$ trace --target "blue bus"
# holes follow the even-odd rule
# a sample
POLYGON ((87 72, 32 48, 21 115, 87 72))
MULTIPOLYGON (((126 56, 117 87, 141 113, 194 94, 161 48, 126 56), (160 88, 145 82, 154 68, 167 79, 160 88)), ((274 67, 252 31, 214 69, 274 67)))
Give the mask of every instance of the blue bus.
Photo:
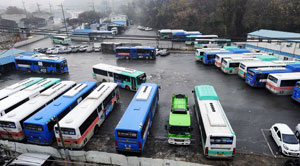
POLYGON ((291 70, 284 67, 269 67, 265 68, 259 68, 249 69, 246 75, 246 77, 245 82, 252 87, 265 87, 267 80, 267 78, 269 74, 278 73, 287 73, 292 72, 291 70))
POLYGON ((289 64, 285 66, 287 67, 273 67, 257 68, 253 68, 248 70, 246 76, 245 82, 251 86, 254 87, 265 87, 268 75, 270 74, 279 73, 285 73, 296 72, 300 72, 300 64, 289 64))
POLYGON ((294 89, 292 96, 292 100, 293 99, 298 102, 300 103, 300 81, 298 81, 295 86, 294 89))
POLYGON ((15 60, 16 64, 16 68, 19 70, 26 70, 30 72, 33 71, 33 72, 42 73, 54 73, 61 74, 67 72, 68 72, 68 68, 67 61, 65 58, 54 55, 35 54, 31 56, 24 56, 24 55, 16 57, 15 60))
POLYGON ((203 61, 202 59, 203 64, 213 64, 211 65, 215 64, 215 58, 217 54, 231 54, 233 53, 229 51, 224 49, 219 49, 221 50, 210 50, 204 51, 203 56, 203 61))
POLYGON ((96 87, 96 83, 88 81, 83 81, 68 91, 51 103, 39 111, 23 122, 23 126, 25 134, 27 141, 32 143, 46 145, 50 145, 53 141, 55 137, 54 131, 54 127, 56 123, 54 118, 57 117, 59 121, 66 115, 92 91, 96 87))
POLYGON ((155 47, 145 46, 137 46, 133 47, 117 47, 115 51, 116 53, 116 57, 120 59, 156 59, 156 52, 155 47))
POLYGON ((201 35, 203 34, 198 31, 182 31, 180 32, 173 32, 172 35, 172 41, 176 41, 185 42, 187 40, 187 36, 196 35, 201 35))
POLYGON ((237 54, 248 53, 252 53, 250 50, 242 48, 237 48, 235 49, 231 49, 231 51, 233 54, 237 54))
POLYGON ((159 98, 159 87, 157 84, 149 83, 143 83, 140 87, 127 108, 121 119, 116 127, 114 132, 115 138, 115 146, 117 151, 137 152, 140 153, 142 152, 145 145, 150 128, 156 111, 159 98))

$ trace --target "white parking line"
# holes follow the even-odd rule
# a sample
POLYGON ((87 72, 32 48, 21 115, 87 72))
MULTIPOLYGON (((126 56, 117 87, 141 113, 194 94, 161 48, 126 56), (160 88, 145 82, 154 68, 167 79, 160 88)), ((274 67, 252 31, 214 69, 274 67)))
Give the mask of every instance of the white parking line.
POLYGON ((274 157, 275 158, 277 158, 275 154, 274 156, 274 153, 266 137, 264 133, 264 131, 271 131, 268 129, 261 129, 262 134, 269 148, 269 149, 274 157))

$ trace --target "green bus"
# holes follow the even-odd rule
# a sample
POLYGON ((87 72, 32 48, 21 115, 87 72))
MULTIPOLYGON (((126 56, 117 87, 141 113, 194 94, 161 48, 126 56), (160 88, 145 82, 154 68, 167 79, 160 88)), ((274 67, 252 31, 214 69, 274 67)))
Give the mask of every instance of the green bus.
POLYGON ((194 87, 194 99, 195 103, 194 108, 196 115, 197 122, 200 130, 201 143, 205 157, 210 158, 230 158, 234 157, 236 148, 236 135, 232 128, 220 103, 219 98, 213 86, 207 85, 200 85, 194 87))
POLYGON ((218 35, 189 35, 191 36, 187 36, 187 40, 185 42, 186 45, 194 45, 196 41, 196 39, 217 39, 218 37, 218 35))
POLYGON ((59 44, 66 45, 70 44, 71 40, 68 36, 50 36, 51 39, 54 44, 59 44))
POLYGON ((128 68, 115 66, 101 63, 100 63, 93 66, 93 78, 100 82, 112 82, 117 83, 119 87, 124 88, 128 90, 136 91, 141 85, 141 84, 146 82, 146 73, 144 72, 128 68))
POLYGON ((166 124, 166 129, 168 132, 168 142, 169 144, 180 145, 190 145, 191 143, 191 129, 192 131, 191 124, 191 118, 188 106, 188 96, 183 94, 176 94, 178 95, 173 94, 172 97, 172 106, 169 118, 169 122, 168 127, 166 124))
POLYGON ((226 46, 231 46, 231 39, 196 39, 196 42, 194 44, 194 48, 222 48, 226 46))
POLYGON ((162 30, 158 30, 157 34, 160 39, 172 39, 172 34, 175 32, 186 32, 182 29, 160 29, 162 30))

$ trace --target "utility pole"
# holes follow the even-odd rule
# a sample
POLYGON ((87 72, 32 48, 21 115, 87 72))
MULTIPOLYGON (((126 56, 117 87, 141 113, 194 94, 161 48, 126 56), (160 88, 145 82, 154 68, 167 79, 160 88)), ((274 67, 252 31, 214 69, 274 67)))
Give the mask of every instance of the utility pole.
POLYGON ((25 13, 25 14, 27 18, 27 13, 25 5, 25 2, 22 0, 23 6, 25 13))
POLYGON ((50 1, 49 3, 50 15, 52 14, 52 4, 51 6, 50 1))
POLYGON ((95 5, 94 0, 93 1, 93 10, 95 13, 95 5))
POLYGON ((61 130, 58 119, 57 117, 54 117, 54 119, 57 125, 59 132, 59 136, 64 150, 66 162, 68 163, 70 159, 68 151, 65 146, 61 130))
POLYGON ((40 14, 41 11, 40 10, 40 4, 37 3, 37 7, 40 14))
POLYGON ((64 13, 64 11, 62 3, 61 4, 62 12, 64 20, 66 32, 67 37, 68 35, 67 25, 64 13))

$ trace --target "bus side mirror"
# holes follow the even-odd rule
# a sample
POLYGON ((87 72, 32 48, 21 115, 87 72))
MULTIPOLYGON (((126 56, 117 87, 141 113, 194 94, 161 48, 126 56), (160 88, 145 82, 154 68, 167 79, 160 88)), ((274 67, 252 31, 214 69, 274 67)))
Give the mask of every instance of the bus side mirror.
POLYGON ((192 90, 192 94, 193 93, 196 91, 192 90))
POLYGON ((167 125, 165 125, 165 130, 167 130, 167 125))

